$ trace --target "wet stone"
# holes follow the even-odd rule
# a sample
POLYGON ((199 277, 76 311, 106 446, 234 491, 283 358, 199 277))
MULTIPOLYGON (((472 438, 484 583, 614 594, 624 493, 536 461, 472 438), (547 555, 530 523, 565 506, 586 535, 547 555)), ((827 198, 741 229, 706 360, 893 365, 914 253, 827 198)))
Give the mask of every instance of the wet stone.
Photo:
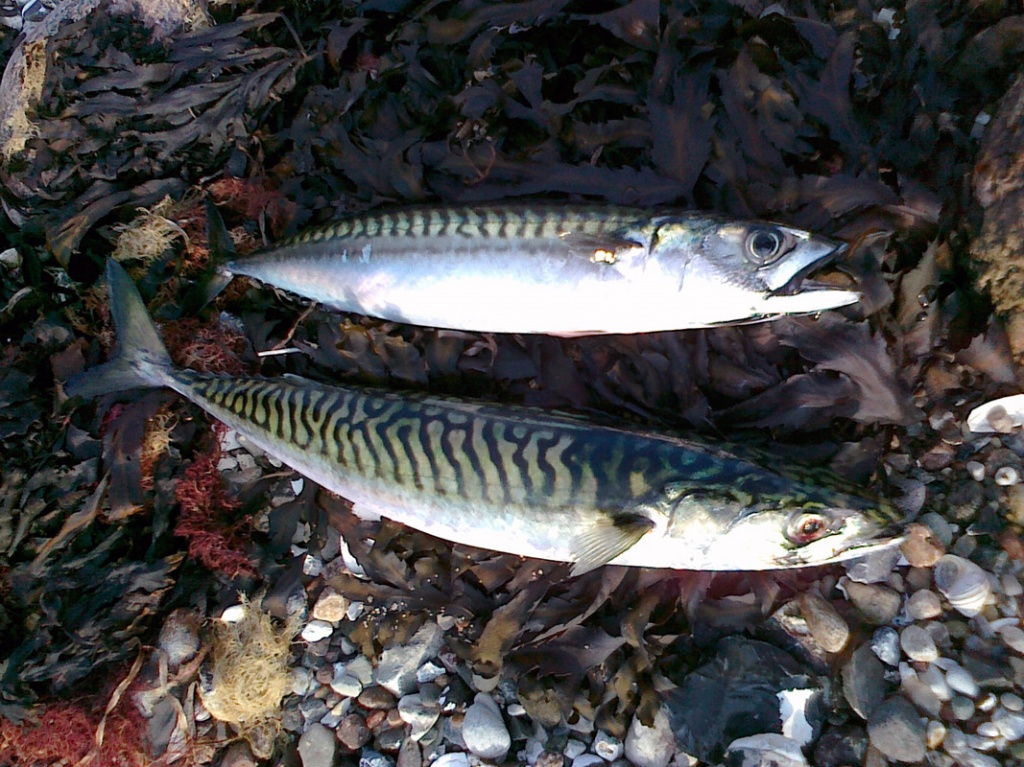
POLYGON ((313 724, 303 733, 299 740, 298 751, 303 767, 332 767, 336 746, 334 734, 325 726, 318 724, 313 724))
POLYGON ((410 725, 410 737, 415 741, 419 741, 433 726, 438 720, 440 713, 440 708, 436 701, 426 703, 420 694, 413 694, 402 697, 398 703, 398 712, 404 722, 410 725))
POLYGON ((359 680, 351 676, 347 672, 333 678, 330 682, 330 687, 338 694, 347 698, 357 698, 361 697, 363 690, 363 685, 359 680))
MULTIPOLYGON (((566 762, 562 754, 554 751, 545 750, 541 752, 533 763, 533 767, 563 767, 566 762)), ((628 767, 627 764, 622 767, 628 767)))
POLYGON ((1024 654, 1024 630, 1017 626, 1005 626, 999 633, 1003 642, 1010 648, 1019 653, 1024 654))
POLYGON ((494 699, 488 693, 478 693, 475 698, 473 704, 466 710, 462 730, 463 739, 468 749, 480 759, 499 761, 503 759, 511 746, 511 738, 502 718, 501 713, 494 699))
POLYGON ((916 567, 929 567, 935 564, 945 552, 944 547, 938 538, 928 526, 915 523, 907 526, 907 537, 900 546, 901 551, 911 566, 916 567))
POLYGON ((811 635, 825 651, 832 653, 841 651, 849 639, 849 627, 829 601, 814 593, 805 593, 799 597, 798 604, 811 635))
POLYGON ((870 714, 884 699, 886 692, 885 671, 882 664, 867 645, 861 645, 844 665, 841 672, 844 694, 854 712, 863 719, 867 719, 870 714))
POLYGON ((975 705, 973 699, 960 695, 951 698, 950 705, 953 716, 957 721, 965 721, 970 719, 975 713, 975 705))
POLYGON ((312 610, 313 619, 334 623, 344 619, 350 603, 348 599, 331 588, 327 588, 320 594, 312 610))
POLYGON ((921 516, 919 521, 930 528, 938 541, 944 548, 948 548, 951 544, 953 539, 953 529, 949 522, 940 514, 933 512, 927 512, 921 516))
POLYGON ((864 584, 850 580, 844 586, 851 601, 865 620, 874 625, 886 625, 890 623, 899 611, 901 600, 901 595, 889 587, 877 584, 864 584))
POLYGON ((926 729, 913 705, 900 696, 893 696, 886 700, 869 715, 867 727, 870 744, 890 760, 904 762, 919 762, 925 757, 926 749, 925 745, 926 729))
POLYGON ((930 665, 918 672, 918 676, 921 681, 926 684, 938 699, 942 701, 947 701, 951 699, 953 694, 942 671, 934 665, 930 665))
POLYGON ((310 643, 315 643, 330 637, 334 630, 333 626, 328 622, 320 620, 311 620, 303 629, 301 633, 301 638, 310 643))
POLYGON ((926 629, 916 624, 912 624, 904 628, 900 636, 900 644, 907 656, 913 660, 923 662, 933 662, 938 656, 938 650, 932 637, 926 629))
POLYGON ((337 740, 351 752, 357 751, 367 744, 371 738, 371 733, 363 718, 357 714, 349 714, 341 720, 336 729, 337 740))
POLYGON ((398 697, 415 691, 417 684, 417 671, 424 663, 437 655, 443 642, 443 631, 437 623, 427 622, 418 630, 407 644, 389 648, 382 653, 376 672, 376 682, 398 697))

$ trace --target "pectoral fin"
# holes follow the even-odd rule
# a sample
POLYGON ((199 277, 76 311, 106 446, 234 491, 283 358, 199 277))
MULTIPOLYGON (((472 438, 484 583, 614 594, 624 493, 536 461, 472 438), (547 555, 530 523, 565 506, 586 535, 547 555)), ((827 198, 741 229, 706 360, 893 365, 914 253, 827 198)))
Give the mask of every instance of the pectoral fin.
POLYGON ((653 521, 641 514, 621 514, 603 519, 575 536, 572 546, 577 555, 571 571, 572 576, 580 575, 607 564, 636 544, 641 538, 656 525, 653 521))

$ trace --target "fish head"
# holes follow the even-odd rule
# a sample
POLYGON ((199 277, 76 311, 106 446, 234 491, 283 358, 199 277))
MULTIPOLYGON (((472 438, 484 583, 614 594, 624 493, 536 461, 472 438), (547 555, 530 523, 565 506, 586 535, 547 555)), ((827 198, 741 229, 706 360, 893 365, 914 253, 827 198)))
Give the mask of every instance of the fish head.
POLYGON ((836 308, 857 302, 861 295, 855 291, 838 289, 806 279, 806 275, 842 255, 847 249, 847 245, 795 228, 768 222, 734 222, 709 218, 694 213, 656 218, 649 241, 651 253, 669 262, 678 261, 672 268, 679 271, 681 283, 700 288, 704 296, 716 295, 704 290, 721 292, 721 300, 737 301, 737 309, 749 313, 751 319, 791 314, 807 314, 836 308))
POLYGON ((866 496, 839 494, 830 502, 811 496, 785 498, 768 493, 760 496, 739 490, 734 486, 706 487, 694 492, 691 483, 687 490, 673 498, 680 491, 669 486, 665 492, 666 509, 671 506, 664 543, 679 548, 681 560, 689 560, 689 564, 679 564, 682 569, 730 570, 774 570, 831 564, 852 559, 901 542, 899 514, 887 501, 866 496))

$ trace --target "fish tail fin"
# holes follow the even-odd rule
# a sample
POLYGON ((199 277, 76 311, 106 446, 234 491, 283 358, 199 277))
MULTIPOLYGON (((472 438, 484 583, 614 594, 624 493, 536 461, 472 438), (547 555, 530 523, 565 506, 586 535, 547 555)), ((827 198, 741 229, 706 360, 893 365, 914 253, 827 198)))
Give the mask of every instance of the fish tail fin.
POLYGON ((207 194, 204 203, 206 218, 206 229, 211 266, 185 295, 181 307, 182 316, 191 316, 196 314, 217 297, 234 277, 224 266, 236 256, 235 246, 217 206, 207 194))
POLYGON ((168 384, 172 367, 171 359, 136 287, 122 266, 109 258, 106 269, 106 277, 110 292, 110 306, 117 337, 117 350, 111 361, 69 379, 64 388, 68 396, 92 397, 128 389, 161 387, 168 384))

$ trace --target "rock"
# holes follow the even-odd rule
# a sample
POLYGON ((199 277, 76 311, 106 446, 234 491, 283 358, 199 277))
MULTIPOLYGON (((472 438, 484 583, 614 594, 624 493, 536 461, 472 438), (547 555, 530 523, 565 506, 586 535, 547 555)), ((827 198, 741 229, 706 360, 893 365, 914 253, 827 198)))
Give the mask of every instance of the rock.
POLYGON ((299 708, 304 720, 307 724, 311 723, 318 722, 327 714, 328 710, 325 702, 319 698, 309 697, 300 701, 299 708))
POLYGON ((950 708, 954 718, 958 721, 966 721, 970 719, 974 716, 976 709, 974 701, 965 696, 957 695, 952 698, 950 702, 950 708))
POLYGON ((330 623, 322 620, 311 620, 303 629, 301 633, 301 638, 309 643, 313 643, 329 637, 333 634, 334 628, 330 623))
POLYGON ((800 746, 797 742, 778 734, 765 733, 745 737, 732 742, 726 751, 724 761, 725 767, 809 767, 800 746))
POLYGON ((938 650, 932 637, 927 630, 915 623, 904 628, 900 636, 900 643, 903 650, 911 660, 929 663, 938 658, 938 650))
POLYGON ((303 767, 332 767, 335 754, 336 742, 334 733, 326 727, 315 722, 299 737, 298 750, 303 767))
POLYGON ((823 733, 815 745, 813 753, 813 764, 817 767, 846 767, 850 765, 861 765, 864 761, 868 744, 866 731, 862 727, 846 725, 832 728, 823 733))
POLYGON ((309 691, 313 681, 313 676, 309 669, 299 666, 292 669, 290 673, 291 679, 291 692, 295 695, 302 697, 309 691))
POLYGON ((833 653, 841 651, 845 646, 849 638, 849 627, 830 602, 815 593, 809 592, 801 595, 798 599, 798 603, 812 637, 828 652, 833 653))
POLYGON ((351 752, 357 752, 371 740, 371 733, 362 716, 355 714, 349 714, 341 720, 336 729, 336 739, 351 752))
POLYGON ((350 603, 348 599, 328 586, 320 595, 312 610, 312 615, 314 619, 330 622, 339 622, 345 618, 350 603))
POLYGON ((365 688, 373 683, 373 676, 374 672, 373 667, 369 659, 360 655, 345 663, 343 672, 359 680, 365 688))
POLYGON ((397 757, 396 767, 422 767, 423 759, 419 744, 410 738, 406 738, 402 744, 397 757))
POLYGON ((598 755, 591 753, 584 753, 574 759, 571 764, 571 767, 602 767, 606 762, 598 755))
POLYGON ((407 644, 389 648, 382 653, 375 675, 377 683, 398 697, 415 691, 417 684, 417 671, 426 661, 436 656, 443 642, 443 631, 435 622, 427 622, 418 630, 407 644))
POLYGON ((855 713, 863 719, 867 719, 871 712, 884 700, 887 686, 884 677, 885 669, 869 645, 861 645, 843 666, 841 672, 844 695, 855 713))
POLYGON ((877 584, 863 584, 849 579, 844 585, 845 590, 850 600, 865 620, 874 625, 886 625, 890 623, 899 611, 901 600, 901 595, 889 587, 877 584))
POLYGON ((359 758, 359 767, 393 767, 393 763, 390 758, 378 752, 371 749, 364 749, 359 758))
POLYGON ((634 716, 624 742, 624 755, 634 767, 666 767, 674 754, 675 748, 675 740, 668 717, 662 708, 659 708, 651 727, 645 727, 638 717, 634 716))
POLYGON ((875 630, 872 639, 871 648, 874 653, 882 662, 891 667, 896 667, 901 657, 898 632, 894 628, 887 626, 883 626, 875 630))
POLYGON ((969 697, 974 698, 980 694, 980 690, 979 686, 971 674, 958 664, 952 661, 949 661, 942 666, 945 671, 946 681, 950 688, 969 697))
POLYGON ((901 551, 911 566, 916 567, 932 567, 945 553, 945 548, 930 528, 926 525, 914 523, 907 526, 906 532, 907 536, 900 546, 901 551))
POLYGON ((1018 653, 1024 654, 1024 630, 1017 626, 1004 626, 999 632, 1003 642, 1009 647, 1018 653))
POLYGON ((891 761, 915 763, 924 759, 926 752, 926 729, 913 705, 901 696, 891 696, 870 714, 867 724, 867 729, 870 743, 891 761))
POLYGON ((440 706, 435 702, 426 704, 420 694, 411 694, 401 698, 398 703, 398 711, 402 721, 410 725, 410 736, 413 741, 419 741, 434 726, 440 715, 440 706))
POLYGON ((386 711, 394 707, 396 702, 395 697, 386 689, 378 685, 373 685, 363 690, 358 696, 357 701, 361 706, 367 709, 374 710, 386 711))
POLYGON ((351 676, 346 672, 330 680, 330 687, 336 692, 344 697, 351 698, 357 698, 363 693, 363 685, 359 680, 351 676))
POLYGON ((621 740, 612 736, 601 729, 597 734, 592 745, 593 751, 604 760, 608 762, 613 762, 623 754, 624 749, 624 745, 621 740))
POLYGON ((825 715, 821 692, 822 683, 786 652, 767 643, 736 635, 722 638, 715 646, 714 656, 707 662, 683 677, 677 689, 665 692, 663 705, 668 715, 680 750, 706 762, 719 762, 727 744, 745 736, 773 732, 781 734, 780 701, 779 694, 784 691, 811 690, 805 708, 812 730, 819 730, 825 715))
POLYGON ((452 753, 446 753, 441 755, 432 763, 432 767, 470 767, 470 763, 468 755, 463 752, 454 752, 452 753))
POLYGON ((478 693, 475 697, 474 702, 466 711, 463 721, 462 734, 467 748, 481 760, 502 761, 511 746, 511 738, 497 704, 491 695, 486 693, 478 693))
POLYGON ((1024 716, 1018 713, 1010 712, 1004 709, 997 709, 993 716, 991 721, 996 727, 1000 735, 1010 741, 1015 741, 1024 739, 1024 716))
POLYGON ((938 617, 942 614, 942 609, 941 598, 934 592, 926 589, 917 591, 911 595, 907 602, 907 613, 910 618, 914 620, 926 620, 938 617))
POLYGON ((170 613, 162 625, 157 642, 158 647, 166 654, 168 663, 171 670, 175 670, 195 656, 200 646, 199 628, 201 623, 199 618, 194 611, 186 608, 177 608, 170 613))
POLYGON ((873 584, 886 581, 893 571, 901 555, 900 549, 896 547, 888 547, 863 556, 844 564, 848 577, 851 581, 863 584, 873 584))

